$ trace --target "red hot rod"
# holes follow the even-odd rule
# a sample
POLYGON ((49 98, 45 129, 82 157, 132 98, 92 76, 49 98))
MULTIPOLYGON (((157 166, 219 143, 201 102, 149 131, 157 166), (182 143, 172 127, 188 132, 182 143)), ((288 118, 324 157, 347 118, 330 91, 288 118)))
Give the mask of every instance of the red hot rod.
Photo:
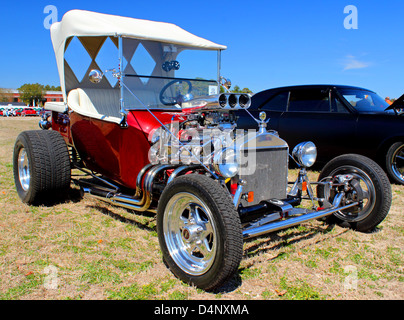
POLYGON ((373 230, 386 216, 391 205, 391 187, 382 169, 370 159, 354 154, 344 155, 330 161, 321 172, 318 181, 310 182, 306 171, 316 160, 316 146, 311 142, 302 142, 289 154, 288 144, 267 127, 266 114, 260 113, 256 131, 237 130, 235 110, 249 110, 250 95, 229 93, 230 81, 220 75, 221 53, 226 47, 196 36, 172 24, 74 10, 65 14, 62 21, 52 25, 51 33, 64 101, 47 103, 45 107, 51 114, 45 113, 40 122, 41 130, 23 132, 18 136, 14 150, 14 172, 16 188, 23 202, 34 205, 69 188, 72 180, 81 187, 83 194, 139 212, 148 211, 157 213, 157 232, 164 259, 173 273, 182 280, 207 290, 214 290, 230 279, 238 269, 243 253, 243 240, 327 216, 332 217, 337 223, 363 231, 373 230), (66 56, 74 43, 84 49, 90 60, 80 75, 74 72, 75 59, 67 61, 66 56), (288 183, 288 168, 289 158, 301 168, 297 180, 288 183), (99 59, 105 46, 113 48, 108 67, 99 59), (73 179, 71 169, 79 169, 93 179, 73 179), (303 199, 312 200, 312 209, 305 209, 300 206, 303 199))

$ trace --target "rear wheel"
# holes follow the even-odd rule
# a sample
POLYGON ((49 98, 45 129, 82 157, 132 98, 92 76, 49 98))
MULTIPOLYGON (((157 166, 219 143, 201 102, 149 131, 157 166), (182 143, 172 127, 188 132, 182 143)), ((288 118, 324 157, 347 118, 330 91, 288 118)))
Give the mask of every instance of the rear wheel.
POLYGON ((24 203, 31 204, 40 204, 46 202, 51 202, 53 197, 60 195, 69 188, 71 173, 69 153, 65 142, 59 132, 52 131, 33 130, 35 131, 24 131, 18 136, 14 146, 13 163, 14 179, 18 195, 24 203))
MULTIPOLYGON (((353 154, 347 154, 335 158, 325 165, 319 176, 319 181, 335 181, 336 177, 340 176, 342 181, 349 181, 348 185, 337 187, 338 191, 345 190, 344 203, 350 203, 360 201, 360 205, 344 210, 336 212, 329 220, 345 227, 350 227, 359 231, 366 232, 372 231, 377 225, 381 223, 388 214, 391 204, 392 199, 391 186, 387 177, 381 167, 372 160, 364 156, 353 154)), ((331 190, 329 194, 325 194, 324 188, 319 184, 318 191, 319 198, 326 198, 331 204, 337 192, 336 188, 331 190)))
POLYGON ((221 286, 232 277, 237 270, 242 257, 243 244, 240 219, 230 196, 219 183, 204 175, 191 174, 174 179, 165 189, 159 201, 157 216, 157 227, 160 244, 164 259, 173 273, 182 280, 205 290, 213 290, 221 286))

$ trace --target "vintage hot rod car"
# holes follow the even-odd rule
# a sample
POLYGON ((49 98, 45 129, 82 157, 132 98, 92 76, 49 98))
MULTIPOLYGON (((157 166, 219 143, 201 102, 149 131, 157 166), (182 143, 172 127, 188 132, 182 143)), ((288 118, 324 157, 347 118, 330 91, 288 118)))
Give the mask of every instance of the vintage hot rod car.
POLYGON ((60 194, 70 187, 71 180, 80 186, 83 194, 139 212, 148 211, 157 213, 157 232, 164 260, 176 277, 206 290, 216 289, 229 280, 237 270, 243 255, 243 240, 327 216, 333 217, 337 223, 362 231, 372 230, 387 216, 391 203, 391 187, 383 170, 370 159, 354 154, 344 155, 331 160, 323 169, 317 182, 310 182, 306 171, 316 160, 316 146, 311 142, 301 142, 290 154, 287 143, 275 132, 267 129, 266 115, 262 112, 256 120, 258 130, 243 131, 236 128, 235 109, 247 112, 251 102, 250 96, 245 94, 220 93, 220 85, 229 90, 231 82, 220 76, 220 56, 226 47, 198 37, 172 24, 74 10, 65 14, 62 21, 51 25, 51 37, 56 56, 64 102, 48 102, 45 107, 53 113, 49 119, 46 113, 40 122, 41 130, 25 131, 18 136, 14 149, 14 172, 16 188, 21 200, 28 204, 39 204, 53 194, 60 194), (79 78, 65 59, 65 53, 76 38, 92 59, 84 76, 79 78), (106 43, 112 43, 117 56, 111 56, 110 69, 101 72, 96 58, 106 43), (300 165, 299 177, 288 186, 288 168, 289 156, 300 165), (77 179, 70 174, 72 169, 81 170, 93 179, 77 179), (140 72, 144 58, 152 66, 149 73, 140 72), (304 199, 311 201, 311 210, 299 205, 304 199))

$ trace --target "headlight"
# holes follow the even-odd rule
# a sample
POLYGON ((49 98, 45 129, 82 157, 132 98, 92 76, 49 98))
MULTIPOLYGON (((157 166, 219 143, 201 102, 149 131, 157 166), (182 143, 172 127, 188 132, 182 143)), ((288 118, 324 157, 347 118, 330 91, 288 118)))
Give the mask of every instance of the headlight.
POLYGON ((314 143, 310 141, 306 142, 303 142, 295 146, 295 147, 292 152, 292 155, 295 161, 299 163, 301 166, 308 167, 312 166, 315 162, 316 161, 317 153, 316 147, 314 143))
POLYGON ((239 167, 236 160, 236 155, 234 149, 226 148, 216 153, 213 160, 214 161, 213 166, 216 172, 220 175, 225 178, 229 178, 233 177, 238 173, 239 169, 239 167))

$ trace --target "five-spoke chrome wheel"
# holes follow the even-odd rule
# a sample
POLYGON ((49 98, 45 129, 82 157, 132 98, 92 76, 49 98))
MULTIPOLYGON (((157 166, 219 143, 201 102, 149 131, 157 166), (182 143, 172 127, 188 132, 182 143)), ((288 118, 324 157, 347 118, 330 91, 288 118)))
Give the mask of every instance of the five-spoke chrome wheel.
POLYGON ((243 243, 240 219, 230 196, 220 183, 205 175, 199 174, 188 174, 175 178, 167 185, 159 199, 157 211, 157 231, 164 260, 174 274, 182 280, 205 290, 212 290, 219 287, 230 279, 237 270, 242 257, 243 243))
POLYGON ((212 213, 205 203, 194 195, 186 192, 181 192, 172 197, 168 203, 165 210, 163 224, 164 235, 168 250, 173 259, 180 268, 185 272, 192 275, 199 275, 205 273, 211 266, 214 260, 217 245, 216 228, 212 213))

